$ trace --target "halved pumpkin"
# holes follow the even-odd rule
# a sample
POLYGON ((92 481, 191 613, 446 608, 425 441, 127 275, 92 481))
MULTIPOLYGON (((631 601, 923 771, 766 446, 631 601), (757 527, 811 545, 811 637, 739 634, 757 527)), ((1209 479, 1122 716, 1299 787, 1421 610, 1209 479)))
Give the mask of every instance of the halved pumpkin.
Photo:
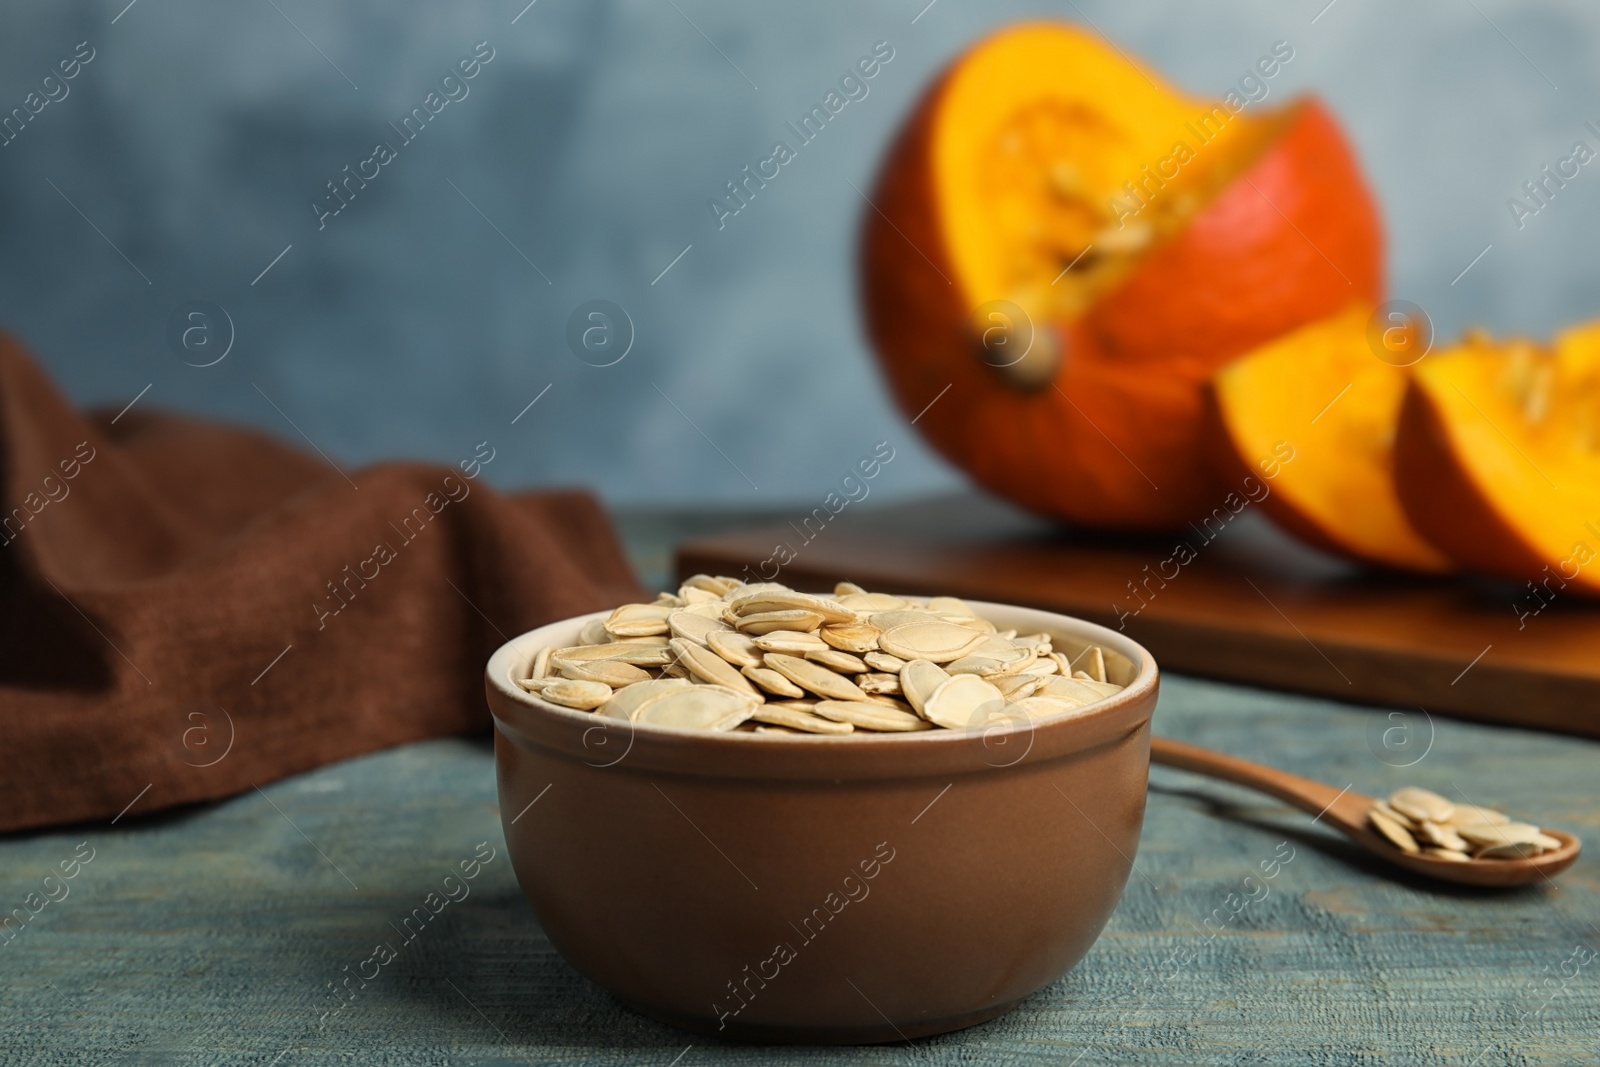
POLYGON ((1553 574, 1576 591, 1600 594, 1600 476, 1600 322, 1566 331, 1548 348, 1517 338, 1498 343, 1481 334, 1418 365, 1402 406, 1396 445, 1396 466, 1402 502, 1411 521, 1430 541, 1461 563, 1494 575, 1547 582, 1553 574))
POLYGON ((1041 512, 1100 527, 1165 527, 1211 510, 1229 491, 1205 458, 1204 381, 1227 360, 1296 326, 1333 314, 1354 299, 1376 300, 1380 284, 1380 234, 1376 211, 1349 149, 1328 113, 1314 100, 1251 114, 1181 95, 1091 36, 1063 23, 1030 23, 1000 31, 959 58, 926 95, 891 148, 866 211, 862 251, 864 308, 868 329, 899 405, 944 455, 990 489, 1041 512))
POLYGON ((1212 380, 1212 393, 1224 472, 1235 477, 1251 473, 1264 485, 1260 506, 1289 532, 1324 550, 1391 567, 1439 573, 1451 569, 1451 560, 1418 534, 1404 515, 1394 477, 1393 450, 1395 427, 1410 371, 1378 357, 1367 342, 1371 306, 1357 303, 1339 315, 1298 329, 1225 366, 1212 380), (1292 449, 1293 461, 1273 465, 1276 475, 1267 480, 1257 465, 1275 456, 1282 442, 1292 449))

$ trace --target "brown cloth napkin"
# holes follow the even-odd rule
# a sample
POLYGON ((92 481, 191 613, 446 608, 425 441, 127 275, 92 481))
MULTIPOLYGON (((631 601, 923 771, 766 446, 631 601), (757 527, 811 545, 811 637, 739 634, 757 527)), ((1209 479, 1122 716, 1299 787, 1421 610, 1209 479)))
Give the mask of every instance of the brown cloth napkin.
POLYGON ((224 797, 321 764, 410 741, 486 728, 489 722, 480 679, 486 658, 501 642, 539 624, 640 598, 641 592, 598 503, 582 491, 501 496, 481 476, 504 442, 485 441, 455 467, 389 462, 343 476, 326 461, 256 433, 137 408, 116 418, 85 416, 71 408, 17 343, 0 335, 0 831, 136 815, 175 805, 224 797))

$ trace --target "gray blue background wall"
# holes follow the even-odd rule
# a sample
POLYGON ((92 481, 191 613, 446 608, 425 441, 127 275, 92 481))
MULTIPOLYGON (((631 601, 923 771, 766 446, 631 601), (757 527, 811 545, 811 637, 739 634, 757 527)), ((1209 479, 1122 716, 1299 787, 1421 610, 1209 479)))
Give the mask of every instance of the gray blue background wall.
POLYGON ((235 420, 299 441, 291 421, 344 467, 398 455, 456 461, 487 438, 498 450, 487 477, 501 486, 589 482, 614 503, 717 501, 759 506, 815 503, 879 439, 898 451, 872 489, 879 500, 953 487, 960 477, 920 445, 887 398, 863 341, 855 299, 853 240, 881 149, 930 77, 980 33, 1015 19, 1048 15, 1092 25, 1193 93, 1221 95, 1278 39, 1291 42, 1296 57, 1271 84, 1272 102, 1315 90, 1341 114, 1381 197, 1390 238, 1391 291, 1426 307, 1443 335, 1470 323, 1537 334, 1600 311, 1600 262, 1592 250, 1600 214, 1600 169, 1587 167, 1519 231, 1505 201, 1582 139, 1600 148, 1584 122, 1600 118, 1600 8, 1575 0, 1382 3, 1372 0, 1039 3, 903 0, 762 5, 690 0, 509 0, 466 3, 146 0, 9 3, 0 15, 0 110, 10 111, 85 39, 96 56, 0 155, 0 325, 23 338, 75 400, 119 408, 149 385, 139 402, 235 420), (894 60, 746 209, 720 229, 706 203, 880 40, 891 44, 894 60), (323 230, 309 205, 373 148, 481 40, 495 59, 323 230), (563 339, 572 309, 596 297, 624 306, 636 327, 634 349, 614 367, 586 366, 563 339), (169 316, 191 299, 224 306, 236 326, 229 358, 202 370, 179 361, 164 340, 169 316))

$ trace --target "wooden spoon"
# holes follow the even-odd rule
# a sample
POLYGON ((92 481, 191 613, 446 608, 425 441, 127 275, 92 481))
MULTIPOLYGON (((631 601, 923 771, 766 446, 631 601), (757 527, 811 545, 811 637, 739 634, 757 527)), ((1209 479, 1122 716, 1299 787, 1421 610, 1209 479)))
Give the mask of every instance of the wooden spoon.
POLYGON ((1176 741, 1151 736, 1151 761, 1242 785, 1274 797, 1311 814, 1336 829, 1368 851, 1397 866, 1442 881, 1489 887, 1512 887, 1543 881, 1571 866, 1578 856, 1582 845, 1575 835, 1542 827, 1543 832, 1563 842, 1561 848, 1532 857, 1516 859, 1478 859, 1462 862, 1403 852, 1369 826, 1365 816, 1374 802, 1372 797, 1293 775, 1279 770, 1176 741))

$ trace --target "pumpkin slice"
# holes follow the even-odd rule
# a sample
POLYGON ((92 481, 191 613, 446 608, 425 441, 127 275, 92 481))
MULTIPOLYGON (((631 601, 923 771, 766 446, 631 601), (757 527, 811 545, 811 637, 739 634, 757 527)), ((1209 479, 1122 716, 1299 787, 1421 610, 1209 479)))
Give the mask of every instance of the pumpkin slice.
POLYGON ((1402 407, 1396 446, 1396 467, 1402 503, 1412 522, 1428 539, 1459 562, 1493 575, 1538 581, 1553 592, 1565 588, 1600 595, 1600 463, 1600 322, 1568 330, 1548 349, 1520 339, 1497 344, 1482 334, 1417 366, 1402 407))
POLYGON ((1212 381, 1214 409, 1222 440, 1224 471, 1237 485, 1241 475, 1253 475, 1257 487, 1249 492, 1280 525, 1312 545, 1334 553, 1397 568, 1440 573, 1451 569, 1451 561, 1413 529, 1403 512, 1394 476, 1393 447, 1395 428, 1410 371, 1376 357, 1367 338, 1371 307, 1358 303, 1337 316, 1305 326, 1224 367, 1212 381), (1292 460, 1285 462, 1281 453, 1292 449, 1292 460))
POLYGON ((1381 241, 1375 209, 1343 138, 1321 105, 1308 101, 1274 112, 1188 98, 1092 36, 1062 23, 1028 23, 1000 31, 961 56, 925 96, 889 153, 863 218, 862 279, 867 326, 897 401, 938 450, 988 488, 1036 510, 1097 527, 1164 527, 1207 512, 1227 490, 1205 459, 1204 383, 1222 363, 1290 329, 1335 313, 1354 299, 1378 299, 1381 241))

